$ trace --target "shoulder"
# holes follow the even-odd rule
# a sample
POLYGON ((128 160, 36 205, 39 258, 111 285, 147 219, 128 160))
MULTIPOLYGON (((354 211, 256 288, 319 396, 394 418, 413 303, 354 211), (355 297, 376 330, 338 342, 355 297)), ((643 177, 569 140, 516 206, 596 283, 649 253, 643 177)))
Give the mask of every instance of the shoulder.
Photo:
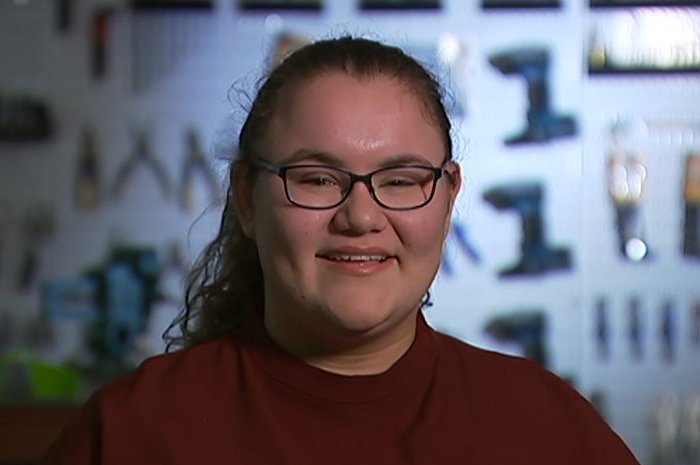
POLYGON ((519 412, 525 417, 545 414, 555 423, 583 415, 592 417, 597 421, 597 413, 575 386, 555 373, 529 359, 480 348, 448 335, 437 333, 441 343, 440 365, 443 372, 451 372, 460 379, 456 381, 474 396, 498 403, 499 409, 519 412))
POLYGON ((234 368, 239 358, 237 345, 230 338, 221 338, 173 352, 153 356, 145 360, 134 370, 102 386, 92 395, 103 407, 109 409, 116 405, 120 409, 132 409, 139 411, 145 408, 149 409, 198 396, 211 391, 217 385, 213 381, 225 373, 223 367, 234 368))

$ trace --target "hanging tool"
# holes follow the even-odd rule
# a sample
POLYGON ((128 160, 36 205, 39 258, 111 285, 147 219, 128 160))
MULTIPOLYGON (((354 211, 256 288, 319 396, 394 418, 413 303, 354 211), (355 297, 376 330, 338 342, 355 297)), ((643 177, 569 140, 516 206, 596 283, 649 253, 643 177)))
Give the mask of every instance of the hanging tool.
POLYGON ((101 79, 105 76, 108 66, 108 53, 109 41, 111 33, 110 28, 113 9, 109 7, 101 7, 92 12, 91 47, 91 65, 92 77, 97 80, 101 79))
POLYGON ((690 336, 691 342, 696 348, 700 347, 700 300, 696 300, 693 304, 690 310, 690 336))
POLYGON ((320 10, 322 6, 322 0, 243 0, 239 0, 238 3, 240 9, 245 10, 320 10))
POLYGON ((600 297, 597 301, 595 307, 595 337, 599 360, 608 360, 610 353, 610 343, 609 345, 610 333, 607 301, 604 297, 600 297))
POLYGON ((671 300, 667 299, 662 305, 660 317, 660 334, 661 356, 664 361, 668 363, 672 362, 674 360, 675 352, 676 330, 676 321, 675 308, 671 300))
POLYGON ((700 258, 700 153, 692 153, 687 156, 685 169, 684 200, 685 208, 682 251, 685 256, 700 258))
POLYGON ((651 414, 651 440, 649 444, 651 448, 650 453, 651 459, 649 463, 653 465, 676 465, 677 463, 680 416, 678 396, 674 392, 669 389, 664 389, 654 402, 651 414))
POLYGON ((483 10, 496 9, 528 9, 551 8, 560 8, 561 4, 559 0, 482 0, 481 6, 483 10))
POLYGON ((565 270, 572 267, 569 248, 554 248, 547 244, 542 210, 543 190, 541 184, 534 182, 523 182, 509 185, 499 186, 487 190, 483 195, 484 200, 498 210, 514 210, 520 215, 522 233, 521 248, 521 257, 518 263, 499 272, 499 276, 504 277, 523 275, 537 275, 558 270, 565 270))
POLYGON ((550 58, 548 49, 540 47, 523 47, 494 54, 489 57, 489 63, 505 75, 518 74, 524 79, 528 90, 529 107, 527 111, 527 124, 525 129, 520 133, 505 140, 506 145, 547 142, 553 139, 572 136, 577 133, 577 125, 573 116, 556 114, 550 107, 549 84, 549 68, 550 58))
POLYGON ((136 134, 134 149, 131 154, 119 169, 113 186, 112 193, 115 198, 120 198, 126 189, 126 185, 129 179, 140 165, 144 165, 153 175, 162 191, 164 198, 169 199, 173 193, 172 183, 165 168, 152 152, 150 148, 146 131, 142 130, 136 134))
POLYGON ((99 165, 99 153, 97 149, 96 137, 94 131, 90 128, 85 128, 82 135, 81 148, 78 158, 76 178, 74 188, 74 204, 78 209, 93 210, 98 208, 102 201, 101 184, 101 179, 99 165))
POLYGON ((218 181, 215 173, 212 167, 209 163, 201 147, 199 135, 195 129, 189 128, 186 134, 186 152, 179 195, 181 209, 190 211, 193 210, 195 202, 195 181, 194 176, 199 173, 204 179, 209 191, 209 197, 212 203, 221 203, 223 199, 218 181))
POLYGON ((452 244, 456 245, 457 251, 467 256, 472 262, 477 264, 481 263, 481 258, 471 241, 468 233, 467 226, 463 223, 453 219, 448 235, 446 243, 446 248, 441 260, 441 270, 447 275, 452 277, 455 273, 449 254, 452 249, 452 244))
POLYGON ((10 203, 9 201, 4 201, 0 201, 0 283, 2 283, 3 273, 3 258, 4 250, 5 234, 12 222, 10 203))
POLYGON ((71 27, 73 20, 74 4, 75 0, 58 0, 56 3, 56 12, 57 28, 59 32, 67 32, 71 27))
POLYGON ((213 9, 213 0, 130 0, 131 18, 132 85, 134 92, 145 92, 157 81, 174 72, 183 59, 197 50, 198 40, 209 35, 208 13, 213 9))
POLYGON ((406 1, 384 0, 362 0, 361 5, 361 10, 397 10, 440 9, 441 5, 439 0, 412 0, 406 1))
POLYGON ((17 285, 18 290, 23 291, 27 291, 33 287, 37 278, 39 266, 39 251, 40 247, 51 235, 55 229, 55 220, 54 215, 49 206, 45 204, 40 204, 29 207, 23 219, 23 223, 22 227, 23 231, 24 245, 23 255, 20 264, 17 285))
POLYGON ((488 321, 484 329, 485 332, 499 342, 516 342, 521 348, 524 356, 536 362, 545 368, 549 368, 549 355, 546 342, 547 320, 546 315, 541 311, 537 310, 535 311, 524 311, 502 316, 495 317, 488 321))
POLYGON ((644 187, 647 177, 646 165, 641 155, 631 155, 627 156, 615 150, 610 157, 608 167, 608 186, 609 194, 614 204, 616 217, 616 226, 618 241, 618 249, 621 256, 631 261, 642 261, 650 256, 649 245, 645 236, 645 227, 643 215, 643 199, 644 187))
POLYGON ((641 360, 643 356, 643 333, 644 331, 641 312, 641 302, 637 296, 632 296, 629 301, 627 309, 628 313, 628 335, 631 355, 634 360, 641 360))

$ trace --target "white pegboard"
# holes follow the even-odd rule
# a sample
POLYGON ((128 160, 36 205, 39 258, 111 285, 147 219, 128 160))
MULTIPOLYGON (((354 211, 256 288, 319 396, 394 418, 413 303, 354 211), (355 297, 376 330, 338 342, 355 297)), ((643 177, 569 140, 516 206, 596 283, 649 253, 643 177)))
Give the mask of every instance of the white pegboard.
MULTIPOLYGON (((630 296, 639 294, 651 332, 659 303, 670 297, 684 312, 699 296, 700 265, 677 255, 682 161, 685 152, 699 141, 694 130, 700 119, 700 81, 696 75, 587 75, 585 63, 592 25, 609 20, 618 13, 588 10, 586 2, 566 1, 560 10, 481 12, 477 1, 444 0, 442 9, 431 12, 362 12, 353 2, 326 0, 320 12, 288 12, 276 14, 237 11, 232 2, 221 0, 207 17, 182 24, 187 18, 164 18, 162 34, 153 33, 153 48, 168 46, 167 33, 175 28, 193 32, 177 61, 165 56, 153 84, 134 92, 133 29, 142 26, 127 11, 115 11, 108 50, 108 72, 101 81, 90 78, 89 29, 91 14, 106 1, 77 2, 71 29, 60 33, 55 29, 52 1, 0 1, 0 86, 45 95, 56 117, 57 136, 45 143, 0 145, 0 203, 9 203, 18 215, 37 201, 50 204, 58 216, 54 236, 42 249, 42 279, 72 276, 103 258, 115 238, 145 244, 181 243, 191 260, 218 227, 217 208, 198 219, 207 202, 199 203, 199 212, 183 213, 174 201, 164 201, 146 173, 139 174, 122 200, 109 199, 95 212, 76 210, 71 200, 80 133, 89 125, 97 132, 105 186, 109 186, 131 148, 130 130, 147 124, 152 128, 153 146, 172 178, 177 180, 181 167, 184 129, 193 124, 200 129, 211 157, 230 155, 218 147, 231 147, 247 101, 237 90, 252 91, 280 30, 316 38, 345 33, 367 34, 399 44, 436 43, 447 34, 460 40, 468 54, 465 89, 466 116, 455 123, 456 149, 464 173, 464 189, 457 207, 457 218, 465 224, 482 261, 478 264, 448 246, 456 275, 438 275, 429 316, 434 325, 478 345, 494 347, 481 328, 491 316, 521 309, 542 308, 550 322, 547 333, 553 369, 574 379, 583 393, 605 392, 612 423, 641 457, 649 457, 646 418, 658 393, 669 386, 683 397, 700 385, 700 353, 685 339, 673 364, 659 362, 656 338, 647 339, 648 358, 632 364, 626 354, 624 308, 630 296), (648 154, 649 176, 646 203, 650 237, 658 260, 637 265, 620 259, 616 249, 613 213, 607 189, 606 161, 610 151, 609 130, 614 121, 640 119, 688 122, 686 129, 638 134, 623 143, 648 154), (543 206, 548 244, 572 248, 574 266, 569 270, 536 277, 502 280, 496 272, 519 258, 520 223, 515 211, 497 212, 482 200, 482 192, 493 185, 525 179, 539 180, 547 188, 543 206), (503 138, 524 128, 527 107, 526 88, 519 76, 504 76, 488 64, 489 53, 527 44, 545 44, 550 50, 550 100, 556 112, 576 116, 579 134, 571 138, 520 147, 505 147, 503 138), (608 300, 612 319, 611 358, 600 362, 593 337, 595 301, 602 295, 608 300)), ((29 320, 38 312, 37 294, 19 295, 11 285, 23 243, 16 226, 0 230, 11 250, 0 265, 0 310, 12 308, 29 320)), ((173 308, 160 308, 151 326, 159 334, 173 308)), ((75 341, 76 328, 67 325, 63 331, 66 341, 75 341)))

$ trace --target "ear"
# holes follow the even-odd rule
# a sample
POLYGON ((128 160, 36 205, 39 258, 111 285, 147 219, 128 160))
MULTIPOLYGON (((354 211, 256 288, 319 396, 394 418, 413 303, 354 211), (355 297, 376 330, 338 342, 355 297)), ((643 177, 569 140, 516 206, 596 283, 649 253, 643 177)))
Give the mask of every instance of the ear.
POLYGON ((237 218, 245 235, 249 238, 253 239, 255 234, 254 211, 252 196, 252 192, 253 188, 250 174, 251 168, 249 164, 239 159, 232 164, 230 174, 230 183, 234 206, 237 218))
POLYGON ((449 190, 449 196, 448 211, 446 217, 444 228, 444 238, 446 239, 451 226, 453 213, 457 198, 462 186, 462 179, 461 168, 459 164, 455 162, 452 162, 447 165, 445 175, 449 190))

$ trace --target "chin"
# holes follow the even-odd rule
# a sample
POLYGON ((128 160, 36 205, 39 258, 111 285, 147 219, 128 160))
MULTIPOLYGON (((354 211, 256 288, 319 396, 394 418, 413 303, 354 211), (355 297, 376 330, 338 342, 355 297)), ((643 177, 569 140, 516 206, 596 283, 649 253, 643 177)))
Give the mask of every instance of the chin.
POLYGON ((369 301, 365 299, 357 299, 329 307, 327 311, 341 328, 355 332, 368 332, 379 329, 388 329, 397 325, 407 317, 415 309, 405 305, 382 303, 375 301, 369 301))

